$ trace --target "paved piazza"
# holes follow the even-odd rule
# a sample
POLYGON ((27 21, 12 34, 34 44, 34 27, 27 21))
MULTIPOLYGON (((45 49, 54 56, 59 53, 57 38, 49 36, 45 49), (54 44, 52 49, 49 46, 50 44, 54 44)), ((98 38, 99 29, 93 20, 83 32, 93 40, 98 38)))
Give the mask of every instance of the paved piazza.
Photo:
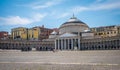
POLYGON ((41 51, 43 52, 37 51, 23 52, 15 50, 0 50, 0 70, 120 70, 120 50, 103 50, 87 51, 59 51, 55 52, 49 51, 41 51))

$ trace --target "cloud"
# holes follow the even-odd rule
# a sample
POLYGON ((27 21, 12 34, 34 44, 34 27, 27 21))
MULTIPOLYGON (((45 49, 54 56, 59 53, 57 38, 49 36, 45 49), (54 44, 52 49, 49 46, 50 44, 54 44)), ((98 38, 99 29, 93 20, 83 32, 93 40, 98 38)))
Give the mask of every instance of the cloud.
POLYGON ((63 18, 68 16, 69 15, 71 14, 69 13, 64 13, 60 15, 56 18, 63 18))
POLYGON ((107 0, 106 1, 100 0, 96 0, 95 2, 87 6, 75 6, 71 8, 71 9, 67 11, 62 13, 62 14, 59 15, 59 18, 63 18, 69 16, 73 13, 77 14, 82 12, 89 11, 96 11, 107 10, 120 9, 120 1, 118 0, 113 1, 111 0, 107 1, 107 0))
POLYGON ((87 7, 79 6, 74 7, 71 11, 71 12, 77 13, 82 12, 90 9, 87 7))
POLYGON ((105 10, 116 9, 120 9, 120 2, 115 2, 111 3, 101 4, 93 7, 93 6, 89 9, 95 10, 105 10), (92 8, 93 8, 94 9, 92 9, 92 8))
POLYGON ((78 6, 72 8, 74 9, 70 10, 76 13, 79 13, 85 11, 92 11, 105 10, 109 10, 116 9, 120 9, 120 1, 118 1, 114 2, 102 3, 92 4, 89 6, 78 6))
POLYGON ((57 4, 56 2, 47 2, 42 5, 39 4, 35 5, 32 6, 33 9, 40 9, 49 7, 57 4))
POLYGON ((45 13, 43 14, 37 13, 33 15, 31 20, 33 21, 31 22, 38 22, 42 20, 46 15, 47 17, 47 14, 45 13))
POLYGON ((27 24, 28 24, 32 22, 30 19, 26 18, 22 18, 19 16, 11 16, 4 18, 5 17, 0 17, 0 20, 6 23, 7 24, 13 25, 18 24, 22 24, 20 25, 27 24))
POLYGON ((32 23, 41 21, 46 15, 47 14, 43 14, 38 13, 34 14, 31 18, 22 17, 18 16, 12 16, 4 17, 0 17, 0 22, 4 23, 8 25, 24 25, 31 24, 32 23))
POLYGON ((33 9, 42 9, 47 8, 53 6, 54 6, 61 3, 63 0, 52 0, 48 1, 44 3, 39 2, 35 2, 30 4, 20 5, 19 6, 29 7, 33 9))
POLYGON ((98 3, 105 2, 107 0, 97 0, 93 3, 98 3))

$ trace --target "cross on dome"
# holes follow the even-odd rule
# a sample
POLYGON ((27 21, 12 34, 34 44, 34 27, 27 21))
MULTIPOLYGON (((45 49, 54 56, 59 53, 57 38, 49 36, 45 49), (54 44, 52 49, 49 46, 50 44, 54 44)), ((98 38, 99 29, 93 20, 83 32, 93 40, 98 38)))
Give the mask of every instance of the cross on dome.
POLYGON ((74 14, 73 12, 73 17, 72 15, 71 19, 76 19, 75 15, 74 14))

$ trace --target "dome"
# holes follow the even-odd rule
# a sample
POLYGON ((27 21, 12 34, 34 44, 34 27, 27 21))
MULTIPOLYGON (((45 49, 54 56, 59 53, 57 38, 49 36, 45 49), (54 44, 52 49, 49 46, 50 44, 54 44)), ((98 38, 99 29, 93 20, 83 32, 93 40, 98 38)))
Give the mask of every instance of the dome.
POLYGON ((75 17, 70 18, 67 22, 63 23, 65 24, 70 23, 83 23, 84 25, 84 23, 75 17))
POLYGON ((88 30, 89 28, 87 24, 86 26, 86 24, 75 17, 74 18, 74 14, 73 17, 68 20, 68 21, 64 23, 60 26, 59 31, 60 34, 66 33, 69 32, 67 33, 80 32, 84 32, 84 30, 88 30))

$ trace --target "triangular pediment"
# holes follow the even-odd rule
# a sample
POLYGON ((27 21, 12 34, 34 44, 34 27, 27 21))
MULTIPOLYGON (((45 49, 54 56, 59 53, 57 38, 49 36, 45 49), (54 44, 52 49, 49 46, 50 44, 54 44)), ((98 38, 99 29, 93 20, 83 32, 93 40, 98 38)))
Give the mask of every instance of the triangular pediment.
POLYGON ((66 33, 63 34, 58 37, 71 37, 78 36, 76 34, 66 33))

